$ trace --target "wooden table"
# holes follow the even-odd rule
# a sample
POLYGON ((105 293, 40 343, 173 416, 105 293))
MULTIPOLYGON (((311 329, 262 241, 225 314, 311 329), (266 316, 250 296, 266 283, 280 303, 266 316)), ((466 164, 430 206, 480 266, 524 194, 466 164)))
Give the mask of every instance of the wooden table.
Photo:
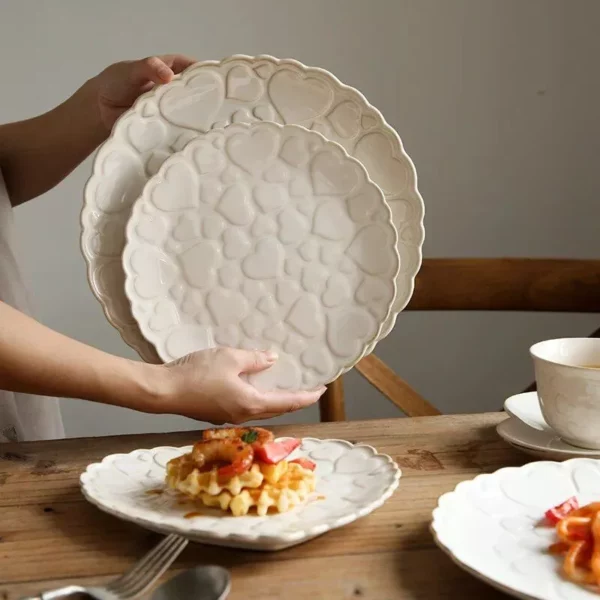
MULTIPOLYGON (((435 545, 428 529, 431 513, 440 495, 453 489, 458 482, 505 466, 523 464, 528 458, 512 449, 496 435, 495 426, 507 416, 496 412, 489 414, 322 424, 277 428, 278 432, 301 436, 332 437, 367 443, 394 457, 404 471, 398 490, 384 506, 366 518, 297 547, 274 553, 257 553, 190 544, 170 572, 204 563, 217 563, 233 570, 232 600, 299 599, 396 600, 402 598, 501 598, 505 597, 457 568, 435 545)), ((79 492, 78 477, 86 465, 108 454, 163 445, 187 445, 197 438, 193 432, 0 445, 0 600, 11 600, 70 583, 100 583, 122 573, 157 540, 155 535, 106 515, 87 503, 79 492)))

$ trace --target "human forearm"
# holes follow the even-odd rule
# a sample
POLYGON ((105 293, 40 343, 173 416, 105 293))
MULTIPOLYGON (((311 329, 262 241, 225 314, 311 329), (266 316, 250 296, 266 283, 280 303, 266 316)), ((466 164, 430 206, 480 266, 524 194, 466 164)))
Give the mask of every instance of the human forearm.
POLYGON ((154 402, 160 388, 159 374, 161 368, 111 355, 66 337, 42 325, 0 301, 0 389, 58 397, 79 398, 152 412, 154 402))
POLYGON ((0 167, 13 205, 17 205, 42 194, 60 182, 104 140, 108 132, 100 117, 96 100, 97 96, 94 80, 90 80, 66 101, 51 111, 32 119, 0 126, 0 167))
POLYGON ((167 365, 150 365, 113 356, 71 339, 51 330, 0 301, 0 389, 51 396, 83 399, 126 407, 146 412, 178 414, 213 423, 240 423, 250 419, 268 418, 308 406, 315 403, 325 388, 295 393, 283 390, 260 392, 241 378, 240 374, 256 373, 272 366, 277 359, 273 353, 222 348, 215 348, 193 353, 167 365))

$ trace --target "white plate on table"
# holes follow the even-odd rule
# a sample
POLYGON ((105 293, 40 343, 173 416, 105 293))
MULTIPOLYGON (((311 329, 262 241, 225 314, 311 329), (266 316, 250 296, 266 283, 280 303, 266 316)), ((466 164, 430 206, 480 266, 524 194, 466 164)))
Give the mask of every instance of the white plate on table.
POLYGON ((562 578, 560 571, 562 558, 546 553, 548 546, 556 540, 554 528, 540 525, 546 510, 576 495, 581 505, 600 500, 600 461, 584 458, 577 458, 562 462, 536 462, 520 467, 503 468, 492 474, 485 474, 459 484, 454 491, 442 496, 433 514, 432 531, 439 547, 464 569, 495 587, 515 597, 530 600, 594 600, 599 594, 562 578))
POLYGON ((600 451, 580 448, 563 441, 547 424, 542 414, 536 391, 517 395, 506 400, 504 407, 506 411, 511 417, 497 426, 497 433, 510 444, 534 456, 550 460, 562 460, 578 457, 600 458, 600 451))
POLYGON ((344 151, 342 147, 303 127, 261 123, 253 125, 235 125, 200 136, 166 161, 135 204, 127 228, 127 241, 123 256, 127 294, 140 329, 165 363, 214 345, 276 351, 281 357, 273 368, 249 377, 253 385, 263 389, 312 389, 330 382, 355 365, 377 338, 393 306, 399 261, 391 212, 380 189, 370 181, 364 167, 344 151))
POLYGON ((156 88, 144 95, 117 122, 110 137, 102 146, 96 156, 91 177, 86 185, 82 215, 82 250, 88 266, 88 276, 92 290, 102 305, 108 319, 124 338, 146 361, 159 362, 156 351, 140 332, 124 292, 124 278, 121 256, 125 241, 125 229, 131 206, 141 192, 146 181, 156 173, 166 158, 179 151, 198 134, 233 123, 272 121, 282 124, 298 124, 322 133, 329 139, 339 143, 353 156, 364 164, 370 177, 381 187, 392 210, 394 224, 398 231, 398 250, 402 263, 397 278, 398 291, 392 311, 379 335, 380 340, 392 329, 397 313, 405 307, 412 295, 415 277, 421 263, 421 249, 424 237, 422 200, 417 189, 416 171, 397 134, 360 92, 343 84, 325 70, 307 67, 294 60, 281 60, 267 56, 236 56, 220 61, 208 61, 192 66, 170 84, 156 88))
POLYGON ((163 533, 175 533, 201 543, 257 550, 277 550, 296 545, 357 520, 378 508, 390 497, 399 485, 401 471, 390 457, 379 453, 370 446, 338 440, 324 440, 304 438, 301 445, 290 458, 307 457, 316 463, 316 498, 289 512, 262 517, 254 516, 233 517, 214 509, 201 509, 179 504, 176 496, 166 492, 159 495, 151 492, 164 487, 166 462, 188 451, 192 448, 163 447, 107 456, 102 462, 90 465, 81 476, 81 486, 85 497, 103 511, 151 530, 163 533), (204 513, 191 519, 184 517, 192 510, 204 513))

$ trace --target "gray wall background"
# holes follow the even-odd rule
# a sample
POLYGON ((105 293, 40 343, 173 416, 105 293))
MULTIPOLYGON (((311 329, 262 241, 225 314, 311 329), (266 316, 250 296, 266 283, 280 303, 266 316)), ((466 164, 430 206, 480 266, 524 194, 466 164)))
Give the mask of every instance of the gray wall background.
MULTIPOLYGON (((593 0, 249 0, 104 0, 3 0, 0 6, 0 53, 3 57, 0 102, 0 122, 23 119, 49 109, 110 62, 164 52, 184 52, 202 59, 217 59, 236 53, 267 53, 330 69, 343 81, 360 89, 398 131, 417 168, 426 210, 426 257, 500 256, 597 257, 599 251, 600 63, 600 3, 593 0)), ((378 348, 378 354, 445 413, 497 410, 505 397, 525 387, 533 377, 527 348, 535 341, 549 337, 586 335, 600 324, 598 316, 499 314, 405 314, 401 315, 393 332, 378 348)), ((18 209, 19 254, 40 320, 72 337, 120 355, 135 356, 106 321, 88 286, 79 246, 79 218, 83 188, 91 166, 89 159, 56 189, 18 209)), ((76 436, 193 428, 198 424, 178 417, 157 417, 75 401, 62 402, 68 435, 76 436)), ((346 392, 350 418, 376 418, 401 414, 355 373, 346 376, 346 392)), ((285 419, 310 422, 319 418, 315 408, 285 419)))

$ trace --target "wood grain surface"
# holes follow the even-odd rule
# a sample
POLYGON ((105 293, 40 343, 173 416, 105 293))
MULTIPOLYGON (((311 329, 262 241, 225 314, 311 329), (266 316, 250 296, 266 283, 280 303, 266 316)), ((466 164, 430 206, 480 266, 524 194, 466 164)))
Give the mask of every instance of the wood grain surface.
POLYGON ((414 293, 406 310, 517 311, 537 311, 591 313, 600 312, 600 260, 584 259, 483 258, 470 259, 425 259, 416 279, 414 293))
MULTIPOLYGON (((297 547, 274 553, 258 553, 191 544, 166 576, 193 565, 215 563, 231 568, 233 580, 231 600, 299 599, 360 600, 499 598, 505 597, 456 567, 435 545, 429 530, 431 513, 440 495, 453 489, 458 482, 505 466, 523 464, 528 458, 507 446, 497 435, 494 428, 507 415, 497 414, 443 416, 377 421, 330 423, 277 428, 277 433, 365 442, 392 456, 404 470, 400 486, 392 498, 370 516, 297 547)), ((158 540, 157 536, 107 515, 85 502, 79 490, 78 477, 88 464, 108 454, 164 445, 184 446, 196 440, 198 433, 187 432, 4 445, 0 445, 0 600, 12 600, 69 583, 101 583, 121 574, 158 540)))

